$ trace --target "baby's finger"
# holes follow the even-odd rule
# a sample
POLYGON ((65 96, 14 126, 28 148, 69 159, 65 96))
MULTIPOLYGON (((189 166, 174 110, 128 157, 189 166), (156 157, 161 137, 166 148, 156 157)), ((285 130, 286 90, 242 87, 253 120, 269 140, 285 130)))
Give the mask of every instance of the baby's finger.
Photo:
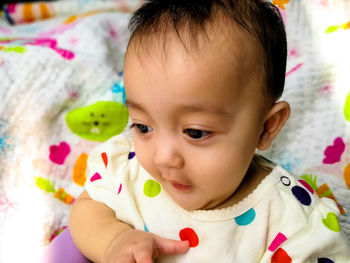
POLYGON ((190 246, 189 245, 189 241, 179 241, 168 239, 162 238, 158 236, 155 236, 154 241, 155 239, 155 247, 159 252, 161 254, 183 254, 187 252, 190 246))
POLYGON ((136 263, 135 258, 134 260, 134 255, 130 253, 127 254, 119 255, 118 256, 116 259, 107 261, 109 263, 109 262, 112 263, 136 263))
POLYGON ((137 249, 137 253, 135 250, 134 254, 135 262, 138 263, 153 263, 153 249, 150 247, 145 247, 141 249, 137 249))

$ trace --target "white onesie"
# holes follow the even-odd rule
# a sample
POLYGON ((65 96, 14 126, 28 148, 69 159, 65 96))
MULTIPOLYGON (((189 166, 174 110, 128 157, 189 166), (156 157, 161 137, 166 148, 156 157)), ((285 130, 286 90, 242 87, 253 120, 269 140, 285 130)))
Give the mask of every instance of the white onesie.
POLYGON ((105 204, 116 212, 116 217, 120 220, 133 226, 135 229, 149 231, 162 237, 179 240, 189 240, 191 247, 185 255, 163 256, 156 262, 168 263, 172 262, 191 263, 227 263, 231 262, 244 263, 270 262, 275 263, 301 262, 324 263, 350 263, 350 249, 344 235, 341 231, 338 220, 339 212, 336 205, 331 199, 319 198, 310 186, 304 181, 289 173, 279 166, 275 166, 272 171, 249 196, 234 206, 218 210, 205 210, 187 211, 178 206, 167 194, 158 182, 153 179, 143 168, 139 163, 133 149, 132 139, 124 135, 118 135, 98 147, 89 155, 88 166, 90 176, 86 184, 86 188, 92 199, 105 204))

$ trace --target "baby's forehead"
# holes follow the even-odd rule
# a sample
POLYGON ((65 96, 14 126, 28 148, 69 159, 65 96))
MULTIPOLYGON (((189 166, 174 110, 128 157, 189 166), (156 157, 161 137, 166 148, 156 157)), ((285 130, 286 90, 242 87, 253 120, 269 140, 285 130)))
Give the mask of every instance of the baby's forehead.
POLYGON ((171 43, 178 41, 189 54, 197 54, 206 53, 211 51, 216 52, 221 50, 225 51, 227 56, 242 52, 246 57, 250 55, 256 56, 262 50, 260 45, 258 39, 241 26, 237 22, 222 11, 218 10, 212 14, 212 16, 202 24, 191 23, 191 20, 185 20, 176 25, 164 15, 159 21, 146 30, 142 30, 134 32, 130 40, 129 45, 139 51, 153 53, 167 52, 171 43))
MULTIPOLYGON (((216 83, 222 83, 221 79, 232 80, 226 85, 221 85, 226 89, 244 89, 249 90, 249 93, 259 101, 265 96, 264 81, 264 74, 260 74, 263 66, 257 63, 256 48, 249 43, 242 37, 237 37, 236 40, 230 40, 218 31, 209 33, 208 30, 208 35, 198 37, 196 46, 186 46, 181 40, 175 32, 168 32, 166 38, 160 38, 156 36, 152 36, 142 45, 136 44, 136 46, 130 45, 126 57, 127 61, 126 64, 135 63, 140 64, 141 68, 148 70, 156 70, 160 75, 168 74, 181 76, 185 74, 194 78, 202 79, 203 86, 210 85, 215 89, 212 85, 216 83), (192 74, 195 70, 198 74, 192 74), (212 83, 214 79, 218 82, 212 83)), ((132 76, 135 72, 125 72, 125 75, 132 76)))
POLYGON ((242 28, 234 21, 221 13, 217 13, 216 16, 200 28, 193 28, 189 25, 183 25, 176 30, 172 27, 163 25, 163 28, 153 31, 148 31, 147 34, 135 34, 130 41, 127 53, 131 51, 136 53, 141 60, 145 59, 155 62, 160 61, 164 66, 169 57, 182 57, 185 59, 194 60, 200 63, 206 63, 213 67, 219 65, 221 71, 230 71, 242 79, 242 82, 257 81, 261 81, 261 85, 255 85, 261 90, 265 86, 264 79, 264 61, 262 48, 257 40, 249 33, 242 28), (259 80, 254 79, 259 77, 259 80))

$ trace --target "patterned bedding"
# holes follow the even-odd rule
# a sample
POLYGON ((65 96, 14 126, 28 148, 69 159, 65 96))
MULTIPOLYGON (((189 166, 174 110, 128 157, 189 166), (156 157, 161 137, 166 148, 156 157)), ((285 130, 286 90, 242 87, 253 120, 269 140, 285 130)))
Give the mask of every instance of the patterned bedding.
MULTIPOLYGON (((124 105, 125 99, 122 76, 123 56, 129 36, 127 25, 130 14, 142 1, 136 0, 101 1, 97 0, 62 0, 60 1, 5 5, 0 16, 0 242, 0 262, 38 262, 41 254, 46 245, 66 227, 70 206, 83 189, 85 181, 86 159, 92 148, 113 135, 122 132, 128 121, 128 114, 124 105)), ((285 91, 283 98, 290 102, 292 110, 291 118, 270 149, 262 154, 290 171, 303 177, 316 191, 318 195, 332 198, 338 202, 341 214, 340 222, 346 235, 350 238, 350 73, 350 0, 273 0, 279 6, 286 24, 289 44, 285 91)))

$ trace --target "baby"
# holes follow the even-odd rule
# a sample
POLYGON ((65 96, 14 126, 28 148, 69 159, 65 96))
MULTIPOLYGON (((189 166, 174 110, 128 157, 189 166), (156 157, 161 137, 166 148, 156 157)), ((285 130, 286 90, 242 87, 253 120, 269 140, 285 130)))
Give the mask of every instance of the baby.
POLYGON ((89 156, 88 164, 90 175, 86 188, 72 207, 69 225, 74 241, 81 252, 95 262, 173 262, 189 263, 224 262, 252 263, 261 262, 350 262, 350 250, 339 227, 337 207, 332 200, 318 197, 307 183, 255 154, 256 149, 263 150, 268 148, 289 117, 290 109, 287 102, 277 101, 284 88, 287 49, 285 31, 278 9, 271 4, 255 0, 209 0, 191 1, 160 0, 147 2, 132 17, 130 25, 132 32, 125 58, 124 77, 127 105, 132 123, 132 136, 118 135, 95 149, 89 156))

